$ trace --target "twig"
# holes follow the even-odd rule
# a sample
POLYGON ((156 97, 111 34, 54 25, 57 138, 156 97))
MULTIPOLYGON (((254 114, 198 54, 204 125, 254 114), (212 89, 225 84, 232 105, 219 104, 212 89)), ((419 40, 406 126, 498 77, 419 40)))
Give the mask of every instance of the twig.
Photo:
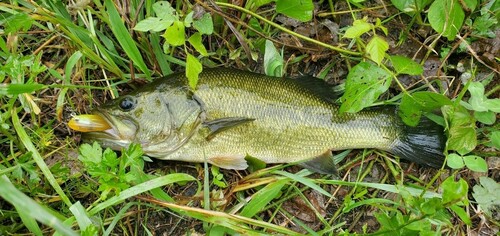
POLYGON ((38 54, 40 51, 54 40, 59 37, 59 35, 55 35, 53 36, 45 42, 34 51, 33 54, 34 55, 38 54))
POLYGON ((301 39, 324 47, 338 52, 347 54, 355 56, 361 56, 362 54, 358 52, 355 52, 351 51, 338 47, 330 45, 302 35, 292 31, 257 14, 244 8, 231 4, 220 2, 216 2, 217 5, 224 7, 236 9, 243 12, 248 14, 274 27, 282 31, 301 39))
MULTIPOLYGON (((465 43, 466 47, 472 55, 477 60, 482 64, 493 71, 494 71, 498 74, 500 74, 500 73, 497 69, 490 66, 480 59, 476 52, 472 49, 468 42, 462 37, 460 35, 456 35, 460 40, 461 42, 465 43)), ((466 33, 465 38, 467 35, 466 33)))

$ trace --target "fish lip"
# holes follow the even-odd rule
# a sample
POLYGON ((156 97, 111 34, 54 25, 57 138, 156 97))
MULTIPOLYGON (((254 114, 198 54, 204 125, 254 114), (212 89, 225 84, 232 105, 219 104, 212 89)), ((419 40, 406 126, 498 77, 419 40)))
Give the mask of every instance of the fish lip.
MULTIPOLYGON (((117 126, 116 122, 118 121, 122 122, 124 120, 128 121, 125 123, 133 125, 133 134, 138 128, 137 123, 130 120, 122 117, 114 117, 106 112, 100 111, 102 110, 98 108, 92 111, 92 115, 97 115, 104 119, 108 124, 111 128, 101 131, 96 131, 84 133, 84 136, 91 140, 113 141, 114 142, 122 143, 125 145, 119 145, 124 147, 127 143, 131 143, 135 137, 127 133, 131 132, 120 132, 117 126)), ((124 125, 130 130, 132 130, 129 125, 124 125)))

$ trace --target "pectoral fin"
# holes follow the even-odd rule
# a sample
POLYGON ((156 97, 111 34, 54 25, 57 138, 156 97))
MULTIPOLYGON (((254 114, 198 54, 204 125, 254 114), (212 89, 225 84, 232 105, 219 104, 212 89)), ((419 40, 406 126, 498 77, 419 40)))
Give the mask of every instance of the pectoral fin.
POLYGON ((337 175, 338 173, 336 166, 333 159, 333 155, 329 149, 328 151, 321 155, 301 163, 299 165, 312 171, 323 174, 330 174, 337 175))
POLYGON ((207 127, 210 131, 211 132, 207 135, 206 140, 210 140, 214 138, 216 134, 217 134, 223 131, 243 124, 254 121, 256 119, 251 118, 237 117, 229 117, 227 118, 223 118, 204 122, 203 125, 207 127))
POLYGON ((247 169, 248 165, 245 159, 245 156, 240 156, 234 155, 236 156, 220 156, 212 157, 208 159, 208 162, 219 167, 226 169, 242 170, 247 169))

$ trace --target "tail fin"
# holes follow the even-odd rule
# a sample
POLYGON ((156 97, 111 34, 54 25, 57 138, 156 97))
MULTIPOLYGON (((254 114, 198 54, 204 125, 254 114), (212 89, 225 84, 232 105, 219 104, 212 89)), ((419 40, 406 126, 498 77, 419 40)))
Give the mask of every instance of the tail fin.
POLYGON ((400 134, 398 139, 393 142, 390 152, 404 159, 421 164, 422 164, 437 168, 441 168, 445 159, 443 153, 446 142, 446 139, 443 127, 428 119, 423 117, 420 122, 416 127, 412 127, 402 124, 402 131, 400 134))

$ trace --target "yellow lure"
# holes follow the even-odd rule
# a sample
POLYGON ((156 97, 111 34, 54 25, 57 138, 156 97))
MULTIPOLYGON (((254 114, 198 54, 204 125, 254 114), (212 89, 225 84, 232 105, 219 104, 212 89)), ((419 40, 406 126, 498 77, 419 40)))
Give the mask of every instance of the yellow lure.
POLYGON ((109 124, 102 116, 86 114, 87 115, 82 115, 74 116, 68 123, 68 125, 71 129, 82 132, 91 132, 102 131, 110 129, 111 127, 109 124))

